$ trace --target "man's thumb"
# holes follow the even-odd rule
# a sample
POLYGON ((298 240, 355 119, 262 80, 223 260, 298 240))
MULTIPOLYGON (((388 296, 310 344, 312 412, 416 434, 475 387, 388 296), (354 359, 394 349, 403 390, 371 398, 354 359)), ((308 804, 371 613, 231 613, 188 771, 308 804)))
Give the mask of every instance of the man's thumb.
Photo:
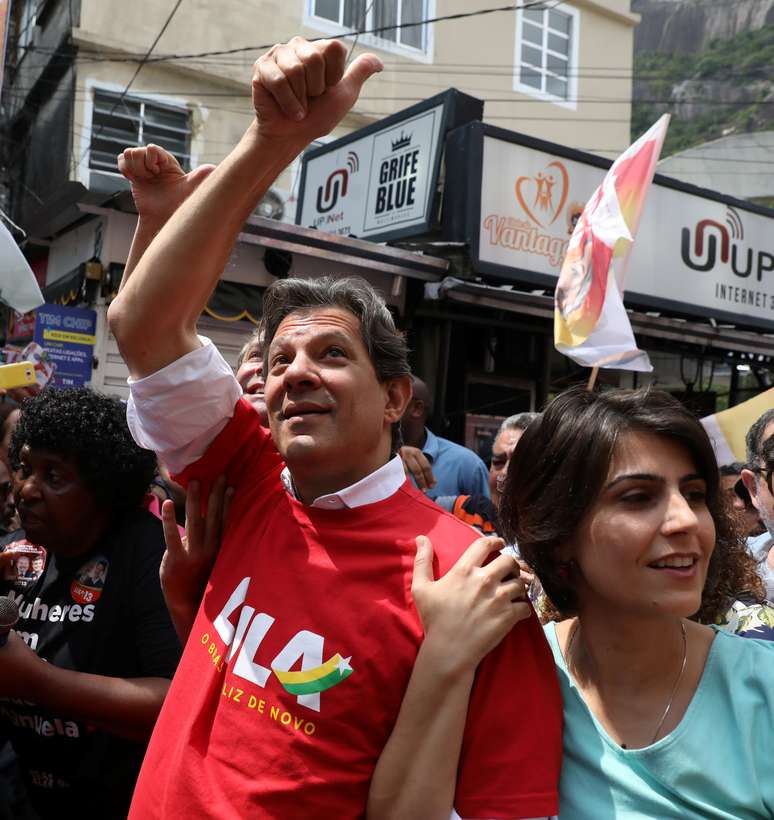
POLYGON ((414 562, 413 579, 412 586, 415 588, 425 583, 434 581, 433 564, 433 557, 434 553, 431 541, 425 536, 417 536, 416 541, 417 549, 414 562))
POLYGON ((379 58, 372 54, 362 54, 355 59, 348 67, 341 81, 350 86, 351 90, 357 95, 360 91, 364 83, 374 74, 382 71, 384 67, 382 62, 379 58))

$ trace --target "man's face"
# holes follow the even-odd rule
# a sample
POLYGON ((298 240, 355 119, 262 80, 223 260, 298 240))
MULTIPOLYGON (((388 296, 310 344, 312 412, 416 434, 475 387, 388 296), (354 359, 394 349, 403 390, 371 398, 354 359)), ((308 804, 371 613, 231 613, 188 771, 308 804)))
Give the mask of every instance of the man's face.
POLYGON ((297 481, 303 475, 352 477, 352 482, 368 474, 385 462, 390 450, 391 424, 399 418, 408 398, 408 386, 405 391, 405 399, 395 406, 390 383, 380 384, 362 337, 359 320, 346 309, 326 307, 292 313, 280 323, 266 357, 266 401, 273 440, 297 481))
MULTIPOLYGON (((765 476, 759 473, 755 475, 748 470, 743 470, 743 480, 750 494, 753 504, 758 511, 759 517, 771 536, 774 537, 774 497, 769 490, 765 476)), ((774 421, 765 427, 761 441, 761 445, 774 435, 774 421)), ((757 466, 763 466, 760 462, 757 466)))
POLYGON ((491 498, 495 507, 499 507, 503 483, 507 473, 509 462, 516 445, 523 434, 523 430, 517 429, 508 429, 500 433, 495 439, 492 450, 492 455, 489 473, 489 483, 491 498))
POLYGON ((265 398, 265 384, 263 372, 263 347, 260 339, 256 338, 250 342, 236 373, 236 377, 245 396, 253 405, 261 417, 262 424, 266 426, 268 422, 265 398))
POLYGON ((11 438, 20 417, 20 409, 16 409, 11 412, 6 420, 4 436, 0 442, 0 458, 8 465, 8 452, 11 438))
POLYGON ((738 475, 721 475, 720 480, 720 486, 722 491, 738 518, 744 530, 745 535, 752 535, 757 529, 760 533, 760 523, 757 511, 754 507, 748 507, 743 500, 736 492, 735 488, 738 481, 738 475))

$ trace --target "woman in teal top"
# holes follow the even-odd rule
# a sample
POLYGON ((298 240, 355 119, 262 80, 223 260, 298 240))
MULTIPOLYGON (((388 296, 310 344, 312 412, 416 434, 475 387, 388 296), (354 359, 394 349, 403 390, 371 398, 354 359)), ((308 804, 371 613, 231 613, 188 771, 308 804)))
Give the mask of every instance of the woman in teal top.
POLYGON ((646 748, 621 748, 590 710, 567 667, 559 647, 554 624, 547 625, 546 632, 556 660, 563 697, 565 722, 564 757, 560 786, 561 818, 665 818, 742 820, 774 817, 774 764, 771 757, 774 740, 774 687, 770 676, 774 670, 774 643, 743 639, 718 629, 693 698, 675 729, 646 748))
MULTIPOLYGON (((714 452, 701 424, 672 397, 659 391, 612 391, 597 394, 576 388, 558 397, 524 434, 512 457, 500 514, 509 540, 518 542, 521 553, 541 580, 557 621, 545 626, 563 691, 565 730, 560 792, 561 820, 611 820, 615 818, 723 818, 736 820, 774 818, 774 644, 730 635, 712 626, 742 592, 759 600, 763 595, 757 573, 722 499, 714 452)), ((432 546, 420 537, 413 593, 425 627, 427 653, 420 652, 396 727, 378 765, 372 785, 368 818, 399 817, 447 820, 452 804, 456 769, 473 669, 493 641, 504 634, 513 609, 522 606, 512 586, 492 584, 491 576, 465 559, 438 582, 427 573, 432 546)), ((518 680, 513 681, 513 697, 518 697, 518 680)))

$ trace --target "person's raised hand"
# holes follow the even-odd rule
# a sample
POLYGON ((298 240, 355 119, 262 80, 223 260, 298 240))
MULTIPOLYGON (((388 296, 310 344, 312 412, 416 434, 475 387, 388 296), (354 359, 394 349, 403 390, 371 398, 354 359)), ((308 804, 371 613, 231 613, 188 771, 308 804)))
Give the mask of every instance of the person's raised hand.
POLYGON ((350 110, 356 101, 363 85, 369 77, 383 69, 383 63, 373 54, 360 55, 346 67, 347 49, 339 40, 324 40, 310 42, 300 37, 295 37, 287 43, 275 45, 254 64, 252 83, 252 98, 261 137, 269 139, 287 139, 307 143, 330 132, 350 110))
POLYGON ((149 144, 148 146, 126 149, 118 156, 117 163, 119 172, 131 183, 131 191, 140 218, 161 228, 175 211, 198 187, 214 169, 214 165, 208 164, 202 165, 186 174, 173 154, 157 145, 149 144))
POLYGON ((487 557, 503 548, 504 542, 496 537, 482 537, 472 543, 448 572, 438 580, 433 579, 433 545, 425 535, 416 538, 417 545, 412 586, 412 594, 425 631, 425 644, 432 642, 437 649, 436 655, 446 663, 451 673, 473 670, 487 653, 491 651, 518 622, 530 616, 533 611, 526 599, 526 588, 519 575, 519 566, 513 557, 503 553, 487 564, 487 557))
POLYGON ((201 514, 201 490, 199 482, 193 481, 189 484, 186 500, 186 514, 185 535, 181 537, 175 516, 174 502, 167 500, 163 502, 161 512, 166 549, 160 565, 160 575, 162 590, 175 627, 182 642, 186 640, 192 626, 220 547, 224 523, 233 494, 233 488, 226 488, 225 476, 220 476, 211 487, 205 515, 201 514))
POLYGON ((419 489, 424 492, 435 486, 436 480, 433 474, 431 464, 421 449, 405 445, 398 450, 404 469, 407 476, 413 477, 419 489))

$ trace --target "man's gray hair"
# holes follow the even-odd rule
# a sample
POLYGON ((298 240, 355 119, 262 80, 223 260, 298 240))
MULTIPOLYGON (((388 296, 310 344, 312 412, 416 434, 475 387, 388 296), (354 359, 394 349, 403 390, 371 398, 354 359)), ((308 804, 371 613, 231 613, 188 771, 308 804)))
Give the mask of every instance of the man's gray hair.
POLYGON ((522 412, 511 416, 505 419, 498 430, 497 436, 508 430, 519 430, 524 431, 535 419, 539 418, 540 413, 534 412, 522 412))
POLYGON ((759 461, 762 456, 763 442, 763 437, 766 427, 770 424, 774 423, 774 408, 771 408, 763 413, 752 425, 749 429, 746 436, 746 454, 748 465, 752 467, 759 461))
POLYGON ((336 278, 327 276, 314 279, 289 278, 275 281, 266 291, 263 298, 263 314, 259 331, 263 331, 264 351, 268 350, 282 320, 294 312, 329 307, 341 308, 353 314, 360 322, 362 338, 380 382, 409 375, 408 349, 403 334, 396 329, 393 318, 383 299, 368 282, 359 277, 336 278))

